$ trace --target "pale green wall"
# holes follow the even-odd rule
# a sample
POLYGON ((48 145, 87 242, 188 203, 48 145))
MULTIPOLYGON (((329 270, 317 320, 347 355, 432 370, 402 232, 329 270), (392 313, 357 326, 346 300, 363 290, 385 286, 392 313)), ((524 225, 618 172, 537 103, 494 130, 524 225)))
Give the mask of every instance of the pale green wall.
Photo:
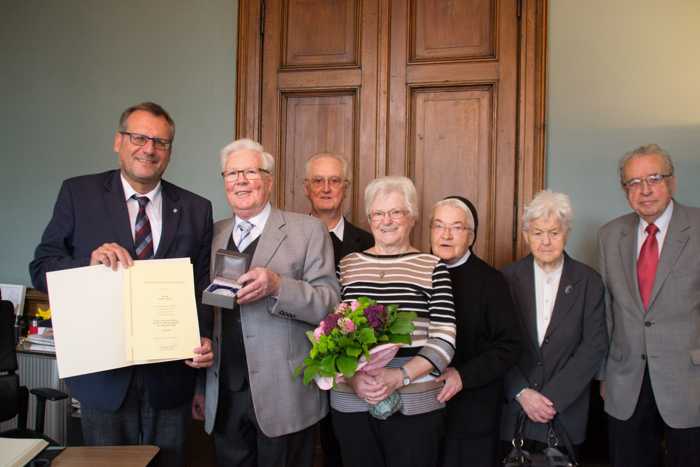
POLYGON ((145 100, 153 100, 163 105, 173 116, 177 129, 172 161, 166 173, 166 179, 212 199, 216 218, 226 215, 226 204, 219 178, 218 150, 232 139, 234 131, 236 0, 230 0, 140 0, 99 1, 85 0, 1 0, 0 5, 0 234, 0 282, 29 283, 27 264, 50 216, 61 180, 71 176, 107 170, 117 166, 117 159, 111 148, 118 117, 124 107, 145 100))
POLYGON ((617 161, 623 153, 642 144, 656 142, 669 151, 675 162, 678 182, 677 201, 700 206, 700 0, 550 0, 548 71, 549 75, 548 112, 547 179, 549 188, 570 193, 576 214, 574 230, 569 241, 569 252, 592 265, 597 265, 596 233, 601 224, 630 210, 617 182, 617 161))

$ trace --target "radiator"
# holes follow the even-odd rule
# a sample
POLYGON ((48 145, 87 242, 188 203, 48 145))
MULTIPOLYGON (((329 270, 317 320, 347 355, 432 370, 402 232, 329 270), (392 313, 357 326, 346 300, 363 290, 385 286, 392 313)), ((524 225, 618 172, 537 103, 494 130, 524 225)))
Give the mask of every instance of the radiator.
MULTIPOLYGON (((59 380, 55 356, 33 353, 17 352, 20 385, 25 386, 29 389, 40 387, 46 387, 60 390, 68 393, 67 385, 59 380)), ((46 413, 44 430, 45 434, 61 445, 67 445, 68 421, 71 413, 70 398, 59 401, 46 401, 46 413)), ((34 428, 36 408, 36 396, 29 394, 29 407, 27 420, 29 428, 34 428)), ((16 418, 0 424, 0 431, 16 428, 16 418)))

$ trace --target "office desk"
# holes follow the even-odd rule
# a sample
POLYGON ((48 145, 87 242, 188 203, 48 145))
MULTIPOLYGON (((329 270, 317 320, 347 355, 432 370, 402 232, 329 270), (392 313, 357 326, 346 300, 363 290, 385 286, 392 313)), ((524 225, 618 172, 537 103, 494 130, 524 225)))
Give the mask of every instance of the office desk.
POLYGON ((111 446, 89 447, 67 447, 52 461, 51 466, 56 467, 143 467, 147 466, 151 460, 155 457, 159 450, 156 446, 144 445, 146 446, 111 446))

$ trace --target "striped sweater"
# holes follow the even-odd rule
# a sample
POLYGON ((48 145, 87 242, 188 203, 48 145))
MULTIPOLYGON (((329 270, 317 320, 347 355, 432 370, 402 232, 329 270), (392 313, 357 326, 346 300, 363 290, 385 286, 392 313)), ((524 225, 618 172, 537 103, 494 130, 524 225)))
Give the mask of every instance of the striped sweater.
MULTIPOLYGON (((374 299, 381 304, 397 304, 401 311, 413 311, 417 314, 411 345, 402 346, 394 359, 389 363, 388 367, 400 367, 416 355, 426 359, 432 364, 434 371, 399 390, 402 402, 401 412, 407 415, 423 413, 445 407, 435 399, 442 386, 433 380, 450 364, 455 349, 456 323, 450 275, 445 265, 435 256, 423 253, 410 253, 382 256, 365 253, 352 253, 342 259, 339 266, 342 300, 348 302, 363 296, 374 299)), ((368 410, 367 403, 356 396, 348 386, 340 385, 331 392, 331 404, 334 409, 343 412, 359 412, 368 410)))

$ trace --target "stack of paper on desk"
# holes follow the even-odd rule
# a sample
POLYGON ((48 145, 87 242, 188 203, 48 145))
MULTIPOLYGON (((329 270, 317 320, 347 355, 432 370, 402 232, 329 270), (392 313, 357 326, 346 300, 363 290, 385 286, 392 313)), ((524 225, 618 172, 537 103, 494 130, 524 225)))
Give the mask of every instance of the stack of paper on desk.
POLYGON ((193 350, 200 342, 192 266, 188 258, 136 261, 131 268, 114 271, 102 265, 84 267, 46 273, 47 277, 59 376, 63 378, 132 365, 193 358, 193 350))

